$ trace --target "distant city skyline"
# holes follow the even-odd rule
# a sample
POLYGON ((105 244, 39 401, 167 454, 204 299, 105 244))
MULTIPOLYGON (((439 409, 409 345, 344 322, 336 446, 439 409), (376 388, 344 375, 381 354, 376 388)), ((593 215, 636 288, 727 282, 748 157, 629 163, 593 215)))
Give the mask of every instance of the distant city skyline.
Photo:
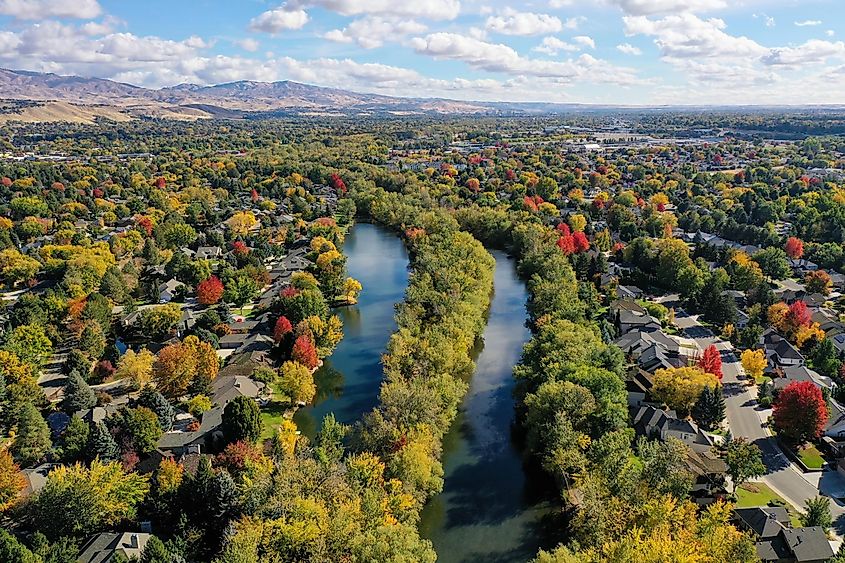
POLYGON ((450 98, 460 100, 561 102, 638 105, 675 104, 845 104, 845 3, 837 0, 539 0, 530 2, 461 0, 289 0, 282 4, 257 0, 182 0, 138 2, 111 0, 0 0, 0 67, 104 78, 155 88, 183 83, 212 84, 242 80, 274 81, 289 80, 383 95, 450 98))

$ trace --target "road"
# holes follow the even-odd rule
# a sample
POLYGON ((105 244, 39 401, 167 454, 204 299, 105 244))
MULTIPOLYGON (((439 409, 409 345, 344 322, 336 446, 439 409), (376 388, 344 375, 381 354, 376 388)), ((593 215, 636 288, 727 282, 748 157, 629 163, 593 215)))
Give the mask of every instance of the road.
MULTIPOLYGON (((763 422, 771 411, 761 409, 756 400, 756 389, 748 386, 744 380, 744 371, 739 360, 733 352, 724 352, 722 356, 723 386, 728 422, 732 437, 743 437, 761 449, 767 472, 760 480, 795 507, 803 511, 805 500, 819 496, 819 489, 832 495, 830 506, 834 522, 833 530, 839 538, 845 536, 845 507, 835 499, 845 495, 845 480, 835 471, 804 474, 786 456, 763 422)), ((685 331, 704 349, 712 344, 724 343, 704 328, 697 328, 685 331)))

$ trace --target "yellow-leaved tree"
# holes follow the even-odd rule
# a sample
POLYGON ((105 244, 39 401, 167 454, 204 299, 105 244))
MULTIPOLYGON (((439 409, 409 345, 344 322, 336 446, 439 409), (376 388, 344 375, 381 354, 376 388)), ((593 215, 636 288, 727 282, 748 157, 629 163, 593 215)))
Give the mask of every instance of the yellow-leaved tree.
POLYGON ((674 410, 683 417, 688 415, 692 407, 700 396, 705 387, 716 388, 719 384, 719 380, 713 375, 705 372, 698 367, 682 367, 657 370, 651 392, 656 399, 665 403, 670 409, 674 410))

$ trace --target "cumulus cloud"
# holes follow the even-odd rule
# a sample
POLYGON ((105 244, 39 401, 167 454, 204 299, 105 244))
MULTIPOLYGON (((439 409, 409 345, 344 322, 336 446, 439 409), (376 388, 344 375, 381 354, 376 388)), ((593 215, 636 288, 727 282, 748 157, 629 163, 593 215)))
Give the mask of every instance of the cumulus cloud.
POLYGON ((845 56, 845 44, 841 41, 833 42, 813 39, 794 47, 775 48, 762 58, 763 63, 771 66, 792 67, 801 67, 807 65, 825 63, 829 58, 845 56))
POLYGON ((624 84, 632 84, 637 82, 634 72, 630 69, 612 66, 586 54, 574 59, 563 61, 552 61, 526 58, 519 55, 514 49, 507 45, 490 43, 457 34, 441 32, 428 35, 424 38, 413 38, 411 45, 417 53, 440 59, 458 60, 464 62, 473 68, 494 73, 502 73, 514 75, 564 79, 572 79, 584 77, 596 70, 601 70, 593 75, 596 80, 624 84))
POLYGON ((642 54, 642 50, 628 43, 624 43, 616 46, 617 50, 623 53, 630 55, 638 56, 642 54))
POLYGON ((573 37, 573 41, 581 45, 594 49, 596 45, 594 40, 588 36, 580 35, 582 36, 577 36, 573 37))
POLYGON ((387 41, 396 41, 413 34, 420 34, 427 30, 426 26, 413 20, 379 17, 381 16, 372 16, 353 21, 345 28, 328 31, 323 37, 331 41, 347 43, 356 43, 363 48, 370 49, 380 47, 387 41))
POLYGON ((286 30, 298 30, 305 26, 310 19, 307 13, 301 9, 288 9, 285 5, 278 8, 264 12, 250 21, 250 30, 272 34, 276 34, 286 30))
POLYGON ((234 41, 235 45, 246 51, 251 52, 255 52, 259 49, 260 43, 256 39, 250 38, 246 38, 234 41))
POLYGON ((451 20, 457 17, 460 11, 460 0, 419 0, 407 1, 385 0, 291 0, 287 5, 292 8, 320 7, 346 16, 369 15, 374 15, 404 17, 415 17, 436 20, 451 20))
POLYGON ((23 20, 38 20, 50 18, 65 18, 90 19, 98 17, 101 13, 101 8, 97 0, 0 0, 0 14, 14 17, 23 20))
POLYGON ((727 0, 604 0, 609 4, 614 5, 620 8, 627 14, 637 16, 642 16, 662 14, 675 14, 685 12, 700 12, 718 10, 727 7, 727 0))
POLYGON ((565 42, 556 37, 547 37, 542 40, 541 44, 533 48, 533 51, 547 54, 552 56, 556 55, 561 51, 566 51, 571 52, 580 50, 580 46, 565 42))
POLYGON ((489 31, 501 34, 525 36, 532 35, 539 35, 560 32, 563 28, 563 22, 558 18, 554 16, 529 12, 520 12, 507 8, 499 15, 489 17, 486 21, 486 27, 489 31))

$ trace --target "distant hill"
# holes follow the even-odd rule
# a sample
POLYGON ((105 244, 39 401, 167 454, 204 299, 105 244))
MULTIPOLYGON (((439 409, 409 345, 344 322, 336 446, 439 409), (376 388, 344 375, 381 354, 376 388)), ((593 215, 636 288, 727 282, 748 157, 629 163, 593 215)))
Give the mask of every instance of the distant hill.
POLYGON ((129 119, 143 116, 182 119, 193 119, 217 117, 235 119, 254 114, 270 113, 299 114, 315 113, 324 114, 493 114, 502 111, 493 104, 434 99, 413 99, 360 93, 287 81, 272 82, 241 81, 209 86, 185 84, 159 89, 149 89, 104 79, 0 69, 0 100, 6 101, 0 115, 0 121, 59 121, 88 122, 100 117, 111 119, 129 119))

